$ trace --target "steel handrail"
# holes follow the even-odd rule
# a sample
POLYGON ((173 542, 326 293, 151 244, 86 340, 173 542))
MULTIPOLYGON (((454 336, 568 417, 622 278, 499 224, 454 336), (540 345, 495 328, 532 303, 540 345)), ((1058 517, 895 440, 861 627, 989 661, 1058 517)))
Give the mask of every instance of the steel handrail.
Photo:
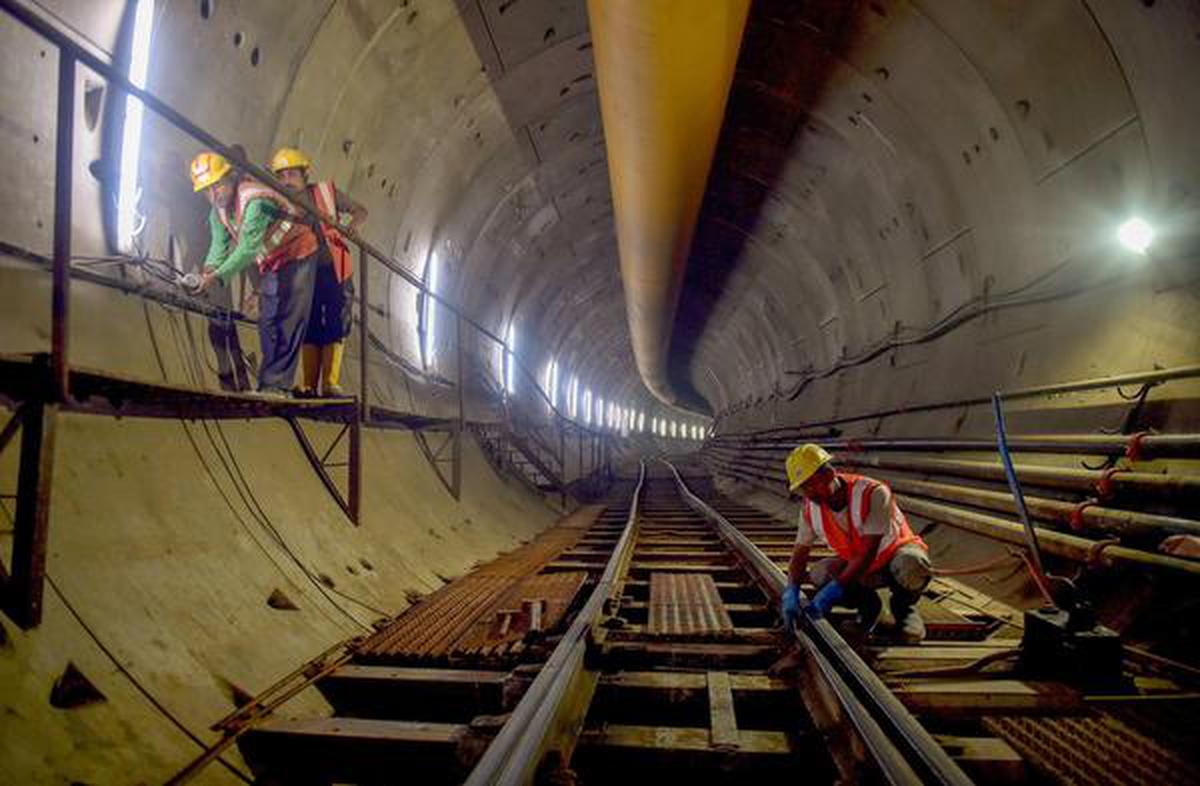
MULTIPOLYGON (((0 0, 0 8, 21 23, 71 57, 128 94, 138 98, 149 109, 177 128, 231 161, 238 167, 297 206, 312 220, 326 220, 327 216, 318 211, 308 196, 290 191, 268 171, 241 156, 229 146, 148 91, 135 85, 116 69, 83 47, 32 10, 13 0, 0 0)), ((501 347, 507 346, 503 339, 439 294, 430 290, 422 279, 348 228, 339 228, 339 232, 358 248, 360 253, 375 260, 452 314, 501 347)), ((513 353, 511 361, 558 419, 575 423, 553 405, 533 374, 513 353)), ((576 424, 604 438, 610 435, 576 424)))
POLYGON ((582 670, 589 638, 628 563, 636 537, 638 510, 646 473, 645 462, 639 462, 639 477, 632 496, 629 514, 620 538, 596 586, 555 649, 498 734, 492 741, 464 784, 470 786, 511 785, 530 782, 540 762, 540 755, 550 733, 556 716, 571 685, 582 670))
MULTIPOLYGON (((884 777, 892 784, 936 784, 967 786, 973 782, 845 641, 826 619, 815 620, 801 613, 801 620, 794 632, 801 646, 812 654, 874 757, 884 777)), ((788 584, 784 572, 740 531, 714 509, 690 491, 675 467, 664 459, 664 464, 670 469, 686 502, 715 525, 723 538, 746 559, 774 593, 781 594, 788 584)))

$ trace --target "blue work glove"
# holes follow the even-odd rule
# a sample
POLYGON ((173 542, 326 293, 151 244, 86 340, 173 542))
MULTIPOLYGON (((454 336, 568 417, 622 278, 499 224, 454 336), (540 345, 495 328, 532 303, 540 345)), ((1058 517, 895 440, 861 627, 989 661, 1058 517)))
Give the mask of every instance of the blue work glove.
POLYGON ((794 585, 789 585, 782 594, 781 603, 781 608, 784 626, 786 630, 790 632, 798 621, 800 612, 799 597, 799 589, 794 585))
POLYGON ((836 579, 832 579, 820 589, 809 605, 807 611, 812 618, 819 619, 827 615, 835 604, 845 596, 845 589, 836 579))

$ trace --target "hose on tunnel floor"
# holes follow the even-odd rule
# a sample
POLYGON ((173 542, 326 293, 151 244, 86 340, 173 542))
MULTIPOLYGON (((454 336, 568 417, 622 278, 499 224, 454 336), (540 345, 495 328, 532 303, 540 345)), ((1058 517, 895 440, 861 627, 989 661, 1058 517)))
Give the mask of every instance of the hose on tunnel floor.
MULTIPOLYGON (((1025 562, 1037 586, 1049 604, 1053 606, 1057 605, 1054 593, 1050 589, 1050 581, 1059 582, 1067 586, 1073 595, 1075 588, 1074 583, 1065 577, 1048 575, 1045 570, 1038 541, 1037 531, 1028 512, 1020 482, 1016 472, 1008 446, 1006 425, 1003 409, 1001 393, 997 391, 992 396, 993 409, 996 425, 997 445, 1007 482, 1014 499, 1019 517, 1023 525, 1028 546, 1028 553, 1022 552, 1021 557, 1025 562)), ((1073 600, 1066 605, 1073 605, 1073 600)))
MULTIPOLYGON (((98 636, 93 629, 82 617, 48 572, 45 577, 48 584, 67 610, 97 647, 129 682, 156 710, 181 732, 202 749, 207 750, 209 746, 193 732, 155 696, 138 679, 121 661, 98 636)), ((221 758, 216 760, 234 775, 244 782, 254 784, 256 780, 240 768, 221 758)))

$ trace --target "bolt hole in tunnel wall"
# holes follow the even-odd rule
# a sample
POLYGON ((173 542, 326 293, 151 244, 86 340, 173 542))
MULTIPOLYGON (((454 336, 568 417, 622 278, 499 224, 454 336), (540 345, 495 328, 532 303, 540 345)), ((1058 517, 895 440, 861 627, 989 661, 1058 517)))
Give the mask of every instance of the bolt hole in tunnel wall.
MULTIPOLYGON (((1195 227, 1200 176, 1197 11, 1192 2, 754 2, 688 262, 671 347, 671 382, 707 404, 707 413, 675 412, 648 394, 631 356, 596 75, 585 5, 534 0, 511 3, 182 0, 3 2, 27 9, 133 81, 141 61, 148 91, 260 164, 280 145, 296 145, 371 213, 361 235, 395 264, 355 262, 368 297, 347 352, 347 370, 366 349, 369 374, 347 373, 347 388, 389 411, 454 421, 462 411, 477 431, 463 446, 461 500, 446 494, 427 445, 404 431, 364 430, 362 526, 354 530, 306 461, 288 425, 275 419, 213 423, 59 415, 42 626, 25 633, 4 616, 0 774, 18 782, 112 782, 114 772, 157 781, 185 761, 242 690, 252 692, 378 615, 544 528, 554 516, 533 491, 585 477, 607 457, 686 448, 683 436, 712 435, 705 457, 724 475, 776 485, 777 455, 764 458, 760 478, 745 443, 765 430, 821 423, 1008 389, 1198 363, 1195 227), (46 698, 70 661, 106 699, 72 709, 52 708, 46 698), (461 335, 451 305, 475 320, 461 335), (555 363, 555 396, 541 370, 555 363), (507 424, 508 443, 484 427, 507 424)), ((74 365, 151 381, 218 389, 206 318, 186 309, 173 277, 196 269, 207 248, 206 205, 186 181, 187 164, 203 145, 80 64, 73 141, 69 358, 74 365)), ((0 353, 47 352, 53 334, 49 262, 54 250, 58 49, 0 11, 0 163, 0 353)), ((1091 434, 1102 428, 1192 434, 1200 427, 1194 379, 1153 388, 1137 411, 1111 387, 1013 402, 1013 434, 1091 434)), ((845 437, 986 437, 992 428, 983 406, 963 405, 835 423, 845 437)), ((1084 521, 1105 517, 1098 507, 1195 521, 1194 504, 1122 497, 1084 511, 1084 521)), ((968 562, 992 546, 943 524, 931 537, 945 562, 968 562)), ((1134 460, 1137 471, 1194 477, 1194 455, 1134 460)), ((11 494, 18 471, 17 439, 0 456, 0 494, 11 494)), ((1079 468, 1080 454, 1036 452, 1018 458, 1045 467, 1079 468)), ((933 500, 945 478, 906 475, 912 496, 933 500)), ((1075 507, 1084 496, 1041 486, 1030 494, 1075 507)), ((14 500, 4 496, 3 554, 11 553, 14 500)), ((1130 596, 1149 605, 1167 589, 1138 580, 1130 596)), ((311 425, 318 452, 335 440, 336 425, 311 425)), ((258 356, 252 322, 237 322, 244 351, 258 356)), ((992 462, 988 450, 962 448, 946 459, 992 462)), ((1016 577, 989 589, 1021 598, 1028 585, 1016 577)), ((1005 517, 976 494, 970 510, 1005 517)), ((234 781, 231 770, 212 767, 204 778, 234 781)), ((1114 606, 1134 623, 1141 605, 1114 606)))

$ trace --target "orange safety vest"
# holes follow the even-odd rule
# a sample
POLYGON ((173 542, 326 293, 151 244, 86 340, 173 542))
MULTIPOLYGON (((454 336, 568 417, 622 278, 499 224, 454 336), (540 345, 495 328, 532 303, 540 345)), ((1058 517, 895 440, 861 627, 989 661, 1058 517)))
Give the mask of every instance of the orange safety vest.
MULTIPOLYGON (((816 535, 830 546, 841 559, 848 562, 862 553, 864 547, 862 534, 864 523, 869 516, 872 494, 877 487, 887 485, 870 478, 850 473, 838 472, 838 476, 848 487, 848 529, 843 529, 833 511, 826 505, 809 499, 805 504, 804 511, 810 526, 816 535)), ((906 517, 893 500, 891 517, 874 559, 865 574, 871 574, 886 566, 900 547, 912 543, 927 548, 923 540, 913 532, 906 517)))
POLYGON ((263 248, 255 258, 261 273, 275 271, 288 262, 309 256, 318 249, 316 238, 308 226, 298 220, 298 213, 290 202, 265 185, 252 180, 244 180, 238 184, 234 201, 234 212, 231 217, 224 207, 216 207, 218 218, 236 243, 238 239, 245 212, 250 202, 256 199, 268 199, 280 210, 280 216, 268 229, 263 242, 263 248))
POLYGON ((309 186, 309 194, 319 213, 329 217, 329 220, 320 222, 319 228, 330 254, 335 274, 339 282, 344 282, 352 276, 352 255, 349 245, 344 236, 338 229, 338 214, 336 198, 336 189, 332 181, 322 181, 309 186))

